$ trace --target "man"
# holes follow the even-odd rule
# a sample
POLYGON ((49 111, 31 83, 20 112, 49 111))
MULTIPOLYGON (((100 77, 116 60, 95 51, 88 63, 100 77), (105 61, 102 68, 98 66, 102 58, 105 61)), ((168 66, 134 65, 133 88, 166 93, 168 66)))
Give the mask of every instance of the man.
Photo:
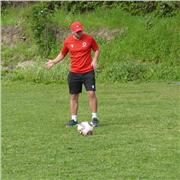
POLYGON ((92 112, 92 117, 91 124, 96 127, 96 125, 97 127, 99 122, 97 116, 97 98, 95 93, 96 89, 95 80, 95 74, 94 69, 96 69, 98 57, 99 57, 99 48, 94 38, 83 32, 83 25, 79 22, 73 22, 70 27, 72 34, 67 37, 64 42, 64 46, 61 50, 59 54, 54 60, 50 60, 46 63, 45 68, 49 69, 54 65, 62 61, 68 52, 70 53, 70 71, 68 75, 68 81, 70 96, 71 119, 66 125, 69 127, 76 125, 78 122, 77 118, 78 106, 78 101, 79 95, 82 91, 82 85, 84 85, 87 92, 89 103, 90 108, 92 112), (95 51, 94 52, 94 56, 92 59, 91 54, 91 50, 95 51))

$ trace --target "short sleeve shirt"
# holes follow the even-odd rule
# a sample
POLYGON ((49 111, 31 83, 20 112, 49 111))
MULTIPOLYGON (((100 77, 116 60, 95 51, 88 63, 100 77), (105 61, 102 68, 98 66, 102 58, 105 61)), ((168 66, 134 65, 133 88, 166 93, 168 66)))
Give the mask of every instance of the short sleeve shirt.
POLYGON ((85 73, 90 71, 93 70, 93 66, 91 65, 92 59, 91 54, 91 50, 95 51, 99 49, 98 45, 92 36, 88 35, 84 33, 80 39, 77 39, 73 37, 73 35, 68 36, 65 40, 64 42, 64 46, 61 50, 61 53, 65 56, 69 51, 70 55, 70 59, 71 63, 70 67, 70 71, 76 73, 85 73))

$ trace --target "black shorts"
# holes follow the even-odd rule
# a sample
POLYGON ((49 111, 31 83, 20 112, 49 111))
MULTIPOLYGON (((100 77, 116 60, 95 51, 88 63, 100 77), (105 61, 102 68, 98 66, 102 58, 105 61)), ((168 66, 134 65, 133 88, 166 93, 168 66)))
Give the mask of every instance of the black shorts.
POLYGON ((68 76, 68 80, 69 90, 70 94, 78 94, 82 92, 82 85, 84 84, 86 91, 94 91, 96 90, 95 81, 95 74, 94 70, 86 73, 77 73, 69 72, 68 76))

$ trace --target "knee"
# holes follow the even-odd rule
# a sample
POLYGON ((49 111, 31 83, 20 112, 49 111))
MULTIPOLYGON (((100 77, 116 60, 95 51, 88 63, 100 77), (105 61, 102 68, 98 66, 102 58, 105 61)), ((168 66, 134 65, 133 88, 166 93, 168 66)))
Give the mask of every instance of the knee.
POLYGON ((73 94, 72 96, 71 94, 71 101, 73 101, 77 102, 78 100, 78 95, 77 94, 73 94))
POLYGON ((88 94, 89 98, 95 98, 96 96, 94 91, 89 91, 88 94))

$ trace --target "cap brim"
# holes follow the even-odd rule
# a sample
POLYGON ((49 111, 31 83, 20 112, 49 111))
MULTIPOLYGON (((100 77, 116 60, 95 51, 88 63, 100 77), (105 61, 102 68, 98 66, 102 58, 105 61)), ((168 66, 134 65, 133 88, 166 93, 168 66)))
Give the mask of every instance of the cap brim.
POLYGON ((74 32, 79 32, 84 30, 81 28, 77 28, 79 29, 75 29, 74 32))

